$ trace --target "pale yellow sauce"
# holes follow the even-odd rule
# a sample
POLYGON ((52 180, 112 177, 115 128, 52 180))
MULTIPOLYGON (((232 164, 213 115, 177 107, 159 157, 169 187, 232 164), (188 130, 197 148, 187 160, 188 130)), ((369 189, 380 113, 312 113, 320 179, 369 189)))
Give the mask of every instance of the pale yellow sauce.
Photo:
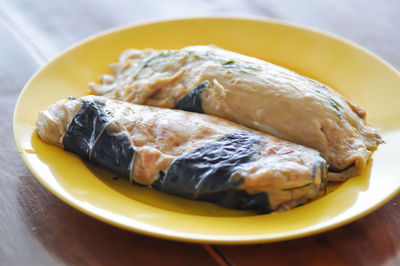
POLYGON ((316 149, 328 162, 332 169, 340 170, 340 173, 330 173, 330 180, 339 181, 359 174, 364 168, 373 151, 382 140, 375 130, 367 126, 364 120, 366 112, 361 108, 348 102, 344 97, 325 85, 282 67, 254 58, 231 52, 211 46, 193 46, 177 50, 126 50, 120 57, 119 62, 111 65, 111 75, 103 76, 101 85, 90 83, 94 92, 112 98, 134 103, 173 108, 177 102, 203 81, 210 81, 210 86, 201 93, 202 105, 205 113, 230 120, 292 142, 316 149))
MULTIPOLYGON (((81 98, 91 101, 95 99, 106 104, 104 108, 112 114, 113 122, 106 128, 115 132, 124 131, 129 137, 135 151, 134 169, 133 178, 136 182, 150 186, 158 176, 160 170, 167 171, 170 164, 176 157, 213 142, 225 135, 234 132, 248 129, 234 123, 215 117, 200 114, 168 109, 130 104, 96 96, 88 96, 81 98)), ((291 208, 316 197, 322 185, 324 173, 318 172, 313 180, 312 171, 315 165, 321 159, 317 151, 258 132, 254 131, 266 138, 262 149, 256 160, 245 164, 233 178, 245 178, 240 188, 250 193, 267 192, 269 197, 271 207, 275 210, 291 208)), ((70 122, 82 104, 79 100, 62 100, 40 113, 36 125, 36 131, 43 140, 51 144, 62 146, 62 139, 70 122)))

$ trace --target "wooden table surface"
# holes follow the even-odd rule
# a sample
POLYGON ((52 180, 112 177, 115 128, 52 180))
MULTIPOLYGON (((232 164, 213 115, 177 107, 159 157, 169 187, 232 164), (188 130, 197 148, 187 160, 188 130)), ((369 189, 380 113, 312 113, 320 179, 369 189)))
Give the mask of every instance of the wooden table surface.
POLYGON ((13 138, 12 125, 13 110, 19 93, 30 76, 48 61, 68 46, 92 34, 119 25, 143 20, 206 15, 258 15, 298 22, 335 33, 366 47, 386 60, 396 68, 400 70, 400 1, 358 0, 309 0, 305 1, 289 0, 277 1, 269 0, 167 1, 111 0, 86 1, 76 0, 64 1, 0 0, 0 7, 0 182, 0 265, 219 265, 266 265, 400 265, 400 195, 376 211, 357 221, 332 231, 306 238, 272 244, 233 246, 222 246, 190 244, 157 239, 129 232, 98 221, 74 209, 58 199, 40 185, 25 166, 17 151, 13 138))

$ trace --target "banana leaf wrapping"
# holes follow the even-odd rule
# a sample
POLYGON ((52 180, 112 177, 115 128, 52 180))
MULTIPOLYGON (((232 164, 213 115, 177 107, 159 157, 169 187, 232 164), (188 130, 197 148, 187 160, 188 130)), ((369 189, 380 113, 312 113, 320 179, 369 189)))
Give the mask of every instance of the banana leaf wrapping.
POLYGON ((382 141, 376 130, 366 125, 365 112, 362 108, 350 102, 337 92, 323 84, 282 67, 251 57, 228 51, 212 46, 192 46, 177 50, 154 50, 150 49, 140 50, 131 49, 122 53, 118 62, 110 65, 111 74, 102 76, 101 84, 90 83, 94 93, 100 95, 129 102, 203 113, 220 117, 295 143, 318 150, 329 165, 329 180, 340 181, 359 174, 363 171, 372 153, 382 141))
POLYGON ((208 201, 230 208, 253 210, 259 213, 268 213, 272 211, 289 209, 302 204, 318 196, 320 190, 325 187, 327 178, 327 164, 317 151, 258 132, 219 118, 190 112, 138 105, 118 101, 98 96, 88 96, 80 98, 72 98, 61 100, 40 113, 36 125, 36 131, 45 142, 63 147, 67 151, 77 154, 85 159, 102 166, 135 183, 151 187, 159 191, 190 199, 208 201))

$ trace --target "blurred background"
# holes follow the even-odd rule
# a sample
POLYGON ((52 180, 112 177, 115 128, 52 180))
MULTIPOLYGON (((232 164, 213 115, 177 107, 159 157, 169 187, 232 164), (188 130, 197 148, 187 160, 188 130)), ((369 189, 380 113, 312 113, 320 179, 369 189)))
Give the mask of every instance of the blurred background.
POLYGON ((47 59, 51 58, 70 45, 90 35, 116 26, 148 20, 154 20, 183 17, 220 15, 257 16, 263 16, 276 19, 281 19, 299 23, 331 32, 360 44, 381 56, 397 68, 400 68, 400 21, 398 13, 400 9, 400 1, 396 0, 291 0, 195 0, 188 1, 180 0, 171 0, 167 1, 155 0, 140 1, 136 0, 79 0, 59 1, 37 0, 0 0, 0 7, 1 21, 9 27, 21 37, 29 39, 33 49, 37 49, 43 57, 47 59))

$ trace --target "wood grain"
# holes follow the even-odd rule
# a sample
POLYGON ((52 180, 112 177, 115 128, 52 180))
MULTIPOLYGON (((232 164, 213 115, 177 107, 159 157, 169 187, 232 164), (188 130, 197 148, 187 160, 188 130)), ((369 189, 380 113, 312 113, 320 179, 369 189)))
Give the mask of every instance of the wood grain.
POLYGON ((0 166, 2 170, 0 178, 0 265, 196 265, 232 264, 237 265, 359 265, 400 265, 400 195, 375 212, 351 224, 329 232, 298 240, 261 245, 233 246, 207 246, 187 244, 157 239, 125 231, 108 225, 83 214, 63 203, 41 186, 32 176, 20 158, 14 143, 12 131, 12 115, 17 96, 27 80, 41 65, 67 47, 90 35, 115 26, 144 20, 203 15, 252 15, 265 16, 292 21, 332 32, 364 46, 382 57, 398 69, 400 68, 400 18, 397 13, 400 8, 400 1, 357 0, 347 1, 309 0, 305 1, 289 0, 275 1, 271 0, 163 1, 151 0, 147 1, 109 0, 90 1, 2 0, 0 4, 0 113, 0 166))
POLYGON ((50 254, 66 264, 77 265, 128 265, 132 264, 139 265, 218 265, 201 245, 196 245, 157 239, 129 232, 109 225, 94 219, 76 210, 57 199, 37 182, 32 176, 21 176, 17 188, 18 202, 23 212, 21 216, 23 222, 30 230, 32 234, 50 254))
POLYGON ((313 265, 317 266, 322 265, 400 265, 400 258, 398 254, 400 250, 400 195, 394 199, 382 208, 364 218, 343 227, 318 235, 297 240, 261 245, 237 246, 218 246, 218 248, 231 264, 235 265, 263 265, 267 260, 269 265, 313 265))
POLYGON ((304 1, 292 0, 229 0, 207 1, 184 1, 176 0, 162 1, 156 0, 140 1, 118 0, 112 1, 104 0, 90 1, 72 0, 68 1, 24 0, 3 0, 4 7, 25 31, 32 41, 50 59, 68 46, 90 35, 115 26, 144 20, 209 15, 248 15, 264 16, 291 21, 314 27, 334 33, 353 41, 369 49, 382 57, 398 69, 400 68, 400 25, 400 19, 398 15, 400 8, 400 1, 394 0, 356 0, 348 1, 308 0, 304 1))
POLYGON ((39 66, 37 62, 32 59, 32 57, 14 37, 2 22, 0 24, 0 63, 0 121, 1 125, 0 130, 0 167, 1 171, 0 176, 0 204, 1 208, 0 215, 0 264, 9 265, 21 265, 29 263, 32 260, 36 260, 51 264, 56 261, 46 252, 45 252, 35 237, 30 234, 30 229, 21 221, 22 209, 18 203, 17 188, 20 183, 18 176, 27 175, 31 175, 25 166, 16 149, 13 138, 12 123, 12 118, 14 106, 18 95, 24 84, 39 66), (20 254, 26 254, 22 257, 20 254))

